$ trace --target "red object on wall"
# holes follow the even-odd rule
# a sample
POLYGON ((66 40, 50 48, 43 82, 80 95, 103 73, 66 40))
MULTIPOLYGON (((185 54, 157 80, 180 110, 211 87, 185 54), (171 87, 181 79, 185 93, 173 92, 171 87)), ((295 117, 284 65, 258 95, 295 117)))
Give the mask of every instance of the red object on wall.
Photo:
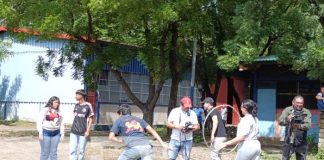
POLYGON ((92 105, 92 109, 94 113, 94 119, 95 117, 94 121, 96 118, 96 92, 92 91, 88 91, 87 94, 87 101, 92 105))

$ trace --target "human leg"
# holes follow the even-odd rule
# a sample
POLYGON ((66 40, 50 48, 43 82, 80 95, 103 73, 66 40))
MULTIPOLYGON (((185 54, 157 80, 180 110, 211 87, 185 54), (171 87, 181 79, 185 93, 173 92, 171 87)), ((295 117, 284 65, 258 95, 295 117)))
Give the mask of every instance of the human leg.
POLYGON ((50 145, 50 160, 57 160, 57 148, 60 140, 60 136, 62 135, 58 134, 56 135, 51 137, 50 142, 51 142, 50 145))
POLYGON ((292 145, 293 144, 283 144, 282 155, 282 160, 290 160, 291 155, 294 153, 294 149, 292 145))
POLYGON ((188 140, 186 141, 181 141, 180 148, 180 152, 182 156, 182 159, 185 160, 189 160, 190 158, 190 157, 192 146, 193 141, 192 140, 188 140))
POLYGON ((214 160, 221 160, 219 153, 219 150, 218 145, 221 143, 226 141, 226 137, 215 137, 215 140, 213 144, 213 150, 211 152, 211 159, 214 160))
POLYGON ((242 145, 239 149, 238 151, 235 159, 238 160, 259 160, 261 151, 261 145, 259 141, 257 140, 251 140, 247 141, 244 141, 242 145))
POLYGON ((51 146, 50 137, 48 136, 43 134, 43 140, 40 140, 41 150, 40 160, 47 160, 49 156, 50 152, 50 144, 51 146))
POLYGON ((297 160, 306 160, 307 154, 307 144, 299 146, 297 146, 295 147, 296 159, 297 160))
POLYGON ((87 137, 83 136, 79 136, 79 160, 84 160, 85 150, 87 142, 87 137))
POLYGON ((181 148, 180 143, 180 141, 172 139, 171 140, 169 144, 169 148, 168 155, 170 160, 175 160, 177 157, 181 148))
POLYGON ((141 157, 139 151, 135 148, 131 147, 127 147, 122 153, 119 157, 118 160, 136 160, 140 158, 141 157))
POLYGON ((70 145, 70 160, 77 160, 77 149, 79 141, 79 136, 72 133, 70 133, 70 143, 69 141, 70 145))

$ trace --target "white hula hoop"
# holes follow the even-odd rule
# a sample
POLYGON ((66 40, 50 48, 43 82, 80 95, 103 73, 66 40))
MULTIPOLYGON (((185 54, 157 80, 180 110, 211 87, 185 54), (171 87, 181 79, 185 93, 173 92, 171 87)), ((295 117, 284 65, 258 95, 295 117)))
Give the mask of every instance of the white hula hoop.
MULTIPOLYGON (((234 110, 235 112, 238 116, 240 120, 241 118, 241 117, 239 113, 233 106, 227 104, 223 104, 221 105, 217 105, 217 106, 212 108, 208 113, 205 118, 202 128, 202 133, 204 141, 207 147, 212 150, 213 148, 212 149, 212 144, 209 145, 207 141, 206 142, 205 133, 205 128, 206 122, 208 118, 212 112, 213 111, 218 108, 223 107, 228 107, 232 108, 233 112, 234 110)), ((233 147, 230 151, 221 153, 221 152, 217 154, 223 155, 228 154, 232 152, 237 148, 238 144, 236 144, 235 147, 233 147)))

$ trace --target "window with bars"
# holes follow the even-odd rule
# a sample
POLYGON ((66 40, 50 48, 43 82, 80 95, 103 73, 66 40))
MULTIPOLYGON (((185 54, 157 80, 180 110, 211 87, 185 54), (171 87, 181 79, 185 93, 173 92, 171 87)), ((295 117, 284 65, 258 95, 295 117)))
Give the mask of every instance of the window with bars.
MULTIPOLYGON (((118 103, 131 103, 131 100, 127 96, 123 89, 119 84, 112 74, 108 71, 104 71, 99 77, 99 84, 98 88, 99 94, 99 102, 118 103)), ((121 74, 127 82, 130 88, 135 95, 142 101, 146 101, 148 96, 149 82, 149 76, 145 75, 126 73, 121 74)), ((168 105, 170 96, 171 80, 166 80, 162 90, 160 94, 159 100, 157 101, 157 105, 168 105)), ((178 100, 183 96, 189 96, 190 92, 190 80, 184 80, 179 84, 178 93, 178 100)), ((201 95, 197 88, 195 88, 195 102, 200 102, 201 95)))
POLYGON ((319 82, 315 81, 278 81, 277 84, 277 107, 280 108, 284 108, 288 106, 292 105, 292 101, 295 95, 300 95, 304 97, 304 106, 308 108, 309 109, 316 109, 316 101, 315 96, 319 91, 320 86, 319 82))

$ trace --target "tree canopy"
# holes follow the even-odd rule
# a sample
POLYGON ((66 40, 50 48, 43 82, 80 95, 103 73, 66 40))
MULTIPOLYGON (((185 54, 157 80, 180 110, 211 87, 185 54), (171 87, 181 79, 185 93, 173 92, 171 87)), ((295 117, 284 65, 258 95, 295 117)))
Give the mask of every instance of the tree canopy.
MULTIPOLYGON (((323 45, 324 39, 323 29, 324 23, 324 6, 323 1, 317 0, 298 1, 294 0, 202 0, 175 0, 171 1, 157 0, 44 0, 0 0, 0 20, 12 31, 16 28, 27 28, 30 33, 39 34, 39 38, 48 39, 53 38, 58 34, 68 34, 73 40, 67 48, 55 56, 60 56, 59 61, 62 65, 52 68, 46 59, 39 58, 40 65, 37 69, 41 76, 46 77, 49 68, 56 75, 62 75, 64 68, 64 63, 73 63, 76 70, 74 77, 78 78, 83 77, 88 84, 95 84, 97 75, 101 72, 103 65, 108 64, 126 92, 129 98, 145 112, 153 109, 165 79, 171 78, 173 85, 170 94, 170 101, 169 106, 174 107, 177 94, 177 85, 181 79, 184 72, 190 69, 192 54, 192 42, 195 37, 198 41, 198 69, 202 73, 197 75, 205 84, 214 83, 206 79, 208 74, 211 79, 223 72, 229 72, 237 69, 239 64, 252 64, 256 58, 271 55, 278 57, 278 64, 290 66, 295 72, 306 71, 310 78, 324 80, 324 49, 323 45), (118 69, 133 57, 137 58, 145 64, 149 71, 150 77, 151 95, 146 102, 141 102, 131 91, 118 69), (83 69, 82 60, 91 57, 96 58, 83 69), (80 47, 76 42, 81 42, 85 47, 80 47), (101 42, 110 42, 109 46, 101 42)), ((48 57, 51 59, 55 53, 49 53, 48 57)))

